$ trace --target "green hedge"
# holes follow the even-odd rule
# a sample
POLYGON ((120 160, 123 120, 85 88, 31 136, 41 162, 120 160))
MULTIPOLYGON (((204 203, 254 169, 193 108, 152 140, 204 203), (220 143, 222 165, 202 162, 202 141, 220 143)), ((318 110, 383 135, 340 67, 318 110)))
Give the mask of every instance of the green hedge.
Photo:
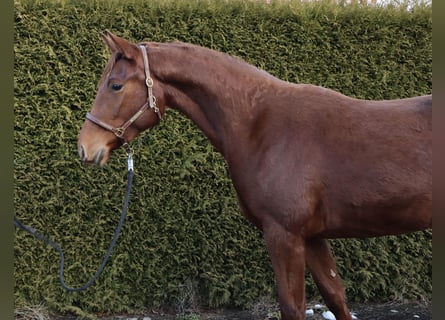
MULTIPOLYGON (((16 0, 15 5, 14 85, 15 111, 15 190, 14 203, 16 215, 60 244, 65 250, 67 265, 65 275, 68 284, 75 286, 85 283, 101 261, 118 221, 126 182, 126 158, 123 151, 116 151, 108 166, 101 169, 82 166, 77 155, 76 142, 78 131, 93 101, 97 83, 109 54, 97 33, 107 28, 119 35, 137 41, 147 40, 158 41, 180 40, 201 45, 236 55, 284 80, 322 85, 352 96, 370 99, 399 98, 431 93, 432 84, 432 7, 415 6, 411 11, 401 7, 335 6, 320 2, 305 4, 295 2, 267 5, 263 2, 229 1, 29 1, 16 0)), ((59 312, 112 312, 141 310, 154 307, 186 308, 190 305, 247 307, 262 297, 275 294, 273 274, 260 232, 246 222, 240 214, 224 161, 192 123, 177 112, 170 113, 156 130, 136 142, 135 168, 136 176, 128 218, 111 259, 95 286, 81 293, 66 293, 58 283, 58 256, 54 251, 23 232, 17 231, 15 241, 15 303, 42 303, 59 312)), ((428 231, 405 236, 360 240, 334 240, 332 244, 350 301, 388 301, 398 299, 430 299, 432 291, 432 233, 428 231)), ((308 299, 320 299, 311 279, 307 277, 308 299)))

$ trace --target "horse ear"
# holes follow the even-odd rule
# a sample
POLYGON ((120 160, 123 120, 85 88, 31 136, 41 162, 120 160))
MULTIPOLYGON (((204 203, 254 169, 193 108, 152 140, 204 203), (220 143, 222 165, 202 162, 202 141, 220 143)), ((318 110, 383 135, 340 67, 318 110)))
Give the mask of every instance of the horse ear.
POLYGON ((99 33, 101 37, 111 52, 117 52, 118 50, 118 49, 115 43, 110 35, 112 35, 112 33, 107 30, 104 31, 99 33))
POLYGON ((130 42, 111 33, 109 30, 105 30, 104 32, 100 34, 102 38, 110 50, 114 53, 118 53, 122 54, 125 58, 130 59, 135 59, 139 51, 137 45, 130 42))

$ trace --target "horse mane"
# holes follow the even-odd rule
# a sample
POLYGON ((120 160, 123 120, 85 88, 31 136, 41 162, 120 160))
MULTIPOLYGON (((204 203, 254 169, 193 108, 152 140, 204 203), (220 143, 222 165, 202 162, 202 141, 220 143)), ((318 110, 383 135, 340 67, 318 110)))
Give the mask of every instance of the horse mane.
MULTIPOLYGON (((264 76, 273 78, 276 80, 280 80, 266 71, 259 68, 249 63, 241 57, 231 54, 189 43, 178 41, 172 41, 170 42, 161 43, 155 42, 147 42, 144 44, 148 47, 149 59, 150 57, 150 49, 155 49, 165 50, 174 49, 172 55, 179 53, 187 57, 190 65, 192 60, 197 61, 208 61, 214 59, 211 64, 217 63, 224 67, 228 70, 232 70, 232 75, 236 74, 239 75, 248 73, 252 73, 252 79, 254 79, 258 76, 264 76)), ((164 64, 162 69, 157 68, 157 64, 153 64, 152 67, 157 76, 162 79, 164 75, 169 73, 170 69, 164 64)))

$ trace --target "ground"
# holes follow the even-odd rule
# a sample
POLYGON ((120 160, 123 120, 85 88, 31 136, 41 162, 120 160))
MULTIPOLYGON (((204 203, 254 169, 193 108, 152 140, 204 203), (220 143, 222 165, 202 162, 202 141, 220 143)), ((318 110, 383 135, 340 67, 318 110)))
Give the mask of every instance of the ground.
MULTIPOLYGON (((130 315, 118 315, 99 317, 98 320, 279 320, 276 308, 266 310, 250 310, 246 311, 234 310, 203 311, 185 313, 181 315, 167 314, 153 310, 144 314, 130 315)), ((352 312, 358 320, 432 320, 432 304, 425 302, 412 302, 410 303, 363 304, 353 303, 349 305, 352 312)), ((325 320, 322 314, 326 309, 323 305, 321 309, 317 309, 314 304, 308 304, 308 308, 313 310, 314 314, 306 317, 306 320, 325 320)), ((67 316, 51 316, 50 320, 78 320, 79 318, 67 316)))

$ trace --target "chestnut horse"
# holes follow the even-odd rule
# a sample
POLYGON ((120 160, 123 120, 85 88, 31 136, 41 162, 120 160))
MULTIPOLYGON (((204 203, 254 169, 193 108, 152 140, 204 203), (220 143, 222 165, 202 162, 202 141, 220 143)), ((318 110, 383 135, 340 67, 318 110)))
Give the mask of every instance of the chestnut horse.
POLYGON ((352 319, 346 304, 345 292, 326 238, 367 237, 402 234, 432 228, 432 95, 397 100, 375 101, 354 99, 320 86, 285 82, 234 57, 202 47, 184 43, 132 43, 107 31, 101 36, 111 51, 111 57, 104 71, 92 109, 84 123, 78 137, 78 151, 83 162, 104 165, 109 158, 111 151, 131 141, 141 132, 156 125, 169 107, 183 113, 197 125, 226 160, 242 212, 250 222, 262 230, 275 274, 282 320, 305 319, 305 270, 306 264, 327 306, 338 319, 352 319))

